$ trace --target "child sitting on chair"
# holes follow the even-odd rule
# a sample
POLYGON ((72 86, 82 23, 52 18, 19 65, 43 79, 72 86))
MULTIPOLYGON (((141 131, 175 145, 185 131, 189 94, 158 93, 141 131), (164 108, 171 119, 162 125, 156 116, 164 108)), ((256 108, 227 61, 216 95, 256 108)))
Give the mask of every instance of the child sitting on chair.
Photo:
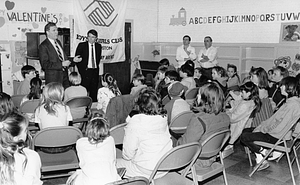
POLYGON ((188 90, 192 89, 196 87, 196 83, 193 77, 194 75, 194 68, 190 65, 187 63, 185 63, 185 64, 181 66, 179 73, 181 78, 182 78, 181 83, 188 88, 186 89, 188 90))
POLYGON ((165 76, 164 80, 165 84, 160 94, 162 99, 166 96, 168 96, 168 87, 172 84, 179 81, 180 77, 178 73, 179 72, 177 72, 173 70, 169 71, 168 70, 165 74, 165 76))
MULTIPOLYGON (((227 150, 233 150, 233 145, 239 137, 246 126, 246 124, 251 114, 254 114, 260 110, 261 106, 261 101, 259 97, 258 87, 252 82, 248 82, 240 86, 240 93, 241 99, 236 100, 232 100, 230 103, 232 108, 226 111, 227 114, 230 118, 231 125, 230 126, 231 133, 231 137, 229 141, 229 145, 224 149, 227 150)), ((233 97, 236 96, 231 90, 230 93, 233 97)), ((250 127, 251 125, 247 126, 250 127)))
MULTIPOLYGON (((87 96, 87 92, 86 88, 80 85, 81 83, 81 77, 79 73, 75 72, 71 72, 69 76, 69 79, 71 86, 65 89, 64 96, 64 101, 65 103, 69 100, 76 97, 87 96)), ((73 120, 74 119, 82 118, 85 116, 86 112, 85 107, 81 107, 77 108, 70 109, 73 120)))
POLYGON ((80 85, 82 80, 81 77, 81 75, 77 72, 71 72, 69 76, 69 79, 71 86, 65 89, 64 96, 64 101, 66 102, 70 99, 76 97, 83 96, 87 96, 87 92, 86 88, 80 85))
MULTIPOLYGON (((10 185, 14 184, 15 185, 27 184, 36 185, 40 185, 44 183, 40 180, 41 174, 40 170, 41 168, 41 160, 39 154, 36 152, 27 148, 26 147, 27 130, 28 122, 26 118, 22 114, 15 112, 11 112, 1 119, 0 126, 0 184, 10 185)), ((1 101, 2 107, 3 105, 1 101)))
POLYGON ((163 90, 166 86, 164 85, 166 85, 164 80, 165 78, 165 74, 167 70, 167 67, 163 66, 160 66, 157 71, 156 77, 157 77, 155 84, 155 90, 162 96, 160 97, 164 96, 162 95, 164 90, 163 90))
POLYGON ((196 83, 196 87, 200 87, 206 83, 207 83, 209 79, 205 76, 203 75, 202 74, 203 69, 199 67, 197 67, 196 69, 195 67, 194 74, 194 79, 196 83))
POLYGON ((227 86, 229 90, 238 90, 240 82, 240 79, 237 73, 237 68, 236 66, 232 64, 228 64, 227 67, 227 76, 228 74, 227 86))
MULTIPOLYGON (((241 135, 241 142, 248 147, 251 151, 255 153, 256 157, 256 162, 257 164, 261 162, 263 158, 263 156, 267 154, 267 149, 262 148, 258 145, 254 144, 255 141, 259 141, 266 142, 271 144, 275 144, 283 135, 291 125, 295 123, 299 119, 300 115, 300 110, 299 87, 298 80, 294 77, 287 77, 283 78, 280 84, 280 88, 282 95, 286 96, 286 101, 270 118, 266 120, 261 122, 261 124, 256 127, 244 129, 241 135)), ((269 167, 269 163, 265 160, 258 169, 258 171, 263 170, 269 167)), ((267 160, 274 160, 282 154, 278 152, 273 151, 273 157, 267 160)), ((291 139, 291 134, 287 134, 285 138, 287 140, 291 139)))
POLYGON ((170 95, 171 99, 164 107, 164 108, 167 112, 168 120, 168 124, 170 124, 173 118, 182 112, 190 110, 190 106, 186 101, 181 98, 182 94, 184 93, 187 88, 184 86, 179 82, 175 82, 168 87, 169 97, 170 95))
POLYGON ((145 77, 141 74, 135 74, 132 79, 132 84, 133 82, 134 87, 131 88, 131 90, 130 94, 134 96, 138 94, 141 90, 142 89, 148 86, 144 84, 145 82, 145 77))
POLYGON ((21 95, 25 94, 23 95, 29 94, 30 90, 30 82, 32 78, 36 77, 36 71, 34 67, 30 65, 26 65, 21 68, 22 77, 23 75, 24 79, 20 84, 17 90, 17 95, 21 95))
POLYGON ((122 95, 117 85, 117 82, 110 73, 106 73, 101 76, 102 82, 103 87, 102 87, 98 89, 97 100, 98 100, 97 109, 103 112, 104 113, 106 113, 107 106, 111 98, 122 95))
POLYGON ((39 124, 40 129, 45 129, 43 128, 62 126, 67 126, 69 125, 69 121, 72 121, 72 117, 71 115, 70 108, 66 105, 64 104, 62 100, 64 95, 64 90, 62 84, 56 82, 52 82, 48 84, 47 84, 43 90, 43 100, 41 105, 36 109, 35 114, 35 122, 39 124))
POLYGON ((67 184, 80 185, 89 185, 93 184, 102 185, 106 184, 110 182, 116 181, 121 179, 117 172, 116 165, 116 152, 114 138, 110 136, 109 129, 109 125, 106 119, 101 116, 101 115, 96 113, 93 117, 89 122, 87 126, 86 133, 86 137, 81 138, 77 140, 76 144, 76 148, 78 156, 80 162, 79 164, 81 169, 78 170, 69 177, 67 184))

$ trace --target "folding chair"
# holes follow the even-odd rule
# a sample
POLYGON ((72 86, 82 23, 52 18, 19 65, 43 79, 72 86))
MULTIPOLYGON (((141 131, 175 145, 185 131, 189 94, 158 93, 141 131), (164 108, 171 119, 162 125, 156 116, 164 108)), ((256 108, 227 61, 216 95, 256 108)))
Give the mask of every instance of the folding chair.
POLYGON ((222 154, 221 150, 222 150, 225 144, 228 140, 230 136, 230 131, 231 130, 227 129, 215 133, 202 142, 202 151, 199 156, 195 158, 188 168, 184 171, 184 175, 189 175, 187 176, 192 177, 195 185, 198 184, 198 181, 202 182, 203 181, 217 174, 222 172, 224 177, 225 184, 228 185, 223 159, 221 154, 222 154), (195 167, 195 163, 197 159, 209 159, 213 157, 216 156, 220 158, 220 162, 214 162, 209 168, 197 169, 195 167))
POLYGON ((195 87, 195 88, 188 90, 185 94, 185 99, 190 105, 194 105, 193 104, 198 94, 199 88, 200 87, 195 87))
POLYGON ((194 114, 192 111, 185 111, 177 115, 172 119, 170 124, 169 126, 170 130, 176 134, 184 134, 187 127, 190 122, 191 119, 194 114))
POLYGON ((37 151, 40 156, 42 165, 41 170, 42 175, 42 179, 57 177, 62 177, 71 175, 67 172, 79 168, 79 163, 76 151, 75 146, 77 140, 82 137, 82 132, 77 128, 70 126, 62 126, 60 127, 52 127, 44 129, 36 133, 33 139, 33 146, 35 151, 37 151), (70 149, 64 152, 58 153, 49 153, 45 152, 40 148, 56 148, 59 147, 70 147, 70 149), (73 146, 72 148, 69 146, 73 146))
POLYGON ((28 130, 31 131, 35 131, 39 130, 39 128, 36 123, 35 124, 32 118, 30 118, 30 117, 34 115, 35 111, 35 110, 40 104, 41 100, 39 99, 35 99, 33 100, 25 101, 20 107, 20 112, 25 113, 29 118, 29 124, 28 130))
POLYGON ((169 96, 170 95, 167 95, 163 97, 161 101, 163 106, 164 106, 171 100, 169 96))
POLYGON ((290 156, 290 152, 292 152, 293 151, 298 169, 299 174, 300 172, 300 167, 296 149, 295 143, 299 136, 299 133, 298 136, 296 138, 287 140, 286 138, 291 138, 291 135, 296 125, 300 119, 297 117, 293 121, 292 120, 293 124, 291 124, 289 128, 288 127, 282 136, 281 136, 275 144, 273 144, 265 142, 258 141, 254 141, 254 144, 258 145, 265 148, 270 148, 267 153, 261 161, 255 166, 253 170, 249 175, 250 177, 257 171, 260 166, 268 157, 274 150, 277 151, 283 152, 286 154, 289 167, 292 179, 293 184, 296 185, 296 184, 293 171, 292 166, 293 161, 291 161, 290 156))
MULTIPOLYGON (((194 158, 200 154, 201 150, 201 145, 197 142, 193 142, 191 143, 190 143, 178 146, 172 149, 163 156, 161 158, 156 165, 152 173, 149 178, 149 182, 152 183, 154 179, 156 174, 160 171, 161 172, 178 171, 182 170, 183 168, 187 166, 192 162, 194 158)), ((185 175, 184 177, 182 173, 182 176, 184 179, 185 175)))
POLYGON ((116 154, 117 158, 122 158, 122 149, 123 141, 125 133, 124 127, 128 124, 127 123, 123 123, 123 124, 118 125, 110 129, 110 137, 111 135, 114 139, 116 147, 116 154))
POLYGON ((15 108, 19 109, 20 107, 21 102, 24 97, 25 96, 27 95, 14 95, 12 96, 11 97, 11 98, 14 104, 15 108))
POLYGON ((149 182, 147 178, 140 176, 135 176, 137 177, 133 177, 117 181, 106 184, 107 185, 149 185, 149 182))
POLYGON ((68 105, 70 109, 73 119, 72 123, 83 123, 80 128, 83 131, 86 125, 85 123, 87 123, 89 118, 90 110, 92 104, 92 100, 90 97, 86 96, 79 96, 81 97, 76 97, 71 99, 66 102, 66 105, 68 105), (79 117, 75 114, 81 114, 79 117), (81 110, 81 109, 85 109, 85 112, 81 110), (76 118, 77 117, 79 118, 76 118))

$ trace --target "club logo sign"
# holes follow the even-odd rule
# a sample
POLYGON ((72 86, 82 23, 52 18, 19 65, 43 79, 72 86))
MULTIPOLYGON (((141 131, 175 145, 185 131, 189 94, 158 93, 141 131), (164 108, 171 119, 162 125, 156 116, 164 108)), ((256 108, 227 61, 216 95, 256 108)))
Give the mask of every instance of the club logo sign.
POLYGON ((95 0, 85 8, 84 11, 89 20, 96 26, 100 26, 109 27, 114 21, 117 17, 118 15, 115 10, 113 6, 107 1, 95 0))

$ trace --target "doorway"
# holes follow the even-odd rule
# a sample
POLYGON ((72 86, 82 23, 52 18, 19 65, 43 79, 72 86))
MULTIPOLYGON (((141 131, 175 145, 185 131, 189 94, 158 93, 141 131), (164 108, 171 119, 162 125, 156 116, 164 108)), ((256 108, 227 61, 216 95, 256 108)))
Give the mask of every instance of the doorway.
POLYGON ((110 73, 116 80, 118 86, 123 95, 124 94, 129 94, 130 92, 130 84, 131 80, 130 77, 131 71, 130 73, 131 65, 131 23, 126 21, 125 26, 125 61, 118 62, 114 63, 104 63, 104 73, 110 73))

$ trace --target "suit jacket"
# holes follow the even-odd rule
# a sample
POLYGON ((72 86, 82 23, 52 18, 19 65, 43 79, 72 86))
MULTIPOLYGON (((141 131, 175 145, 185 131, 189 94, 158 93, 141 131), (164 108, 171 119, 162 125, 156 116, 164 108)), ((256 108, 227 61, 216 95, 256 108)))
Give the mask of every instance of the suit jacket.
MULTIPOLYGON (((67 73, 67 71, 64 72, 63 69, 62 63, 59 59, 58 54, 55 48, 51 43, 47 37, 39 46, 39 58, 42 69, 45 71, 45 76, 46 84, 52 82, 59 82, 63 84, 63 73, 67 73)), ((57 43, 63 48, 59 40, 56 40, 57 43)), ((68 59, 65 53, 66 52, 63 52, 64 58, 67 59, 68 59)))
MULTIPOLYGON (((81 42, 83 43, 79 43, 76 50, 75 55, 76 56, 80 55, 83 61, 76 63, 78 70, 81 75, 81 76, 85 76, 86 69, 88 68, 89 50, 89 46, 88 42, 81 42)), ((94 44, 95 46, 96 66, 99 71, 99 65, 101 58, 102 51, 102 47, 100 44, 96 43, 94 44)))

